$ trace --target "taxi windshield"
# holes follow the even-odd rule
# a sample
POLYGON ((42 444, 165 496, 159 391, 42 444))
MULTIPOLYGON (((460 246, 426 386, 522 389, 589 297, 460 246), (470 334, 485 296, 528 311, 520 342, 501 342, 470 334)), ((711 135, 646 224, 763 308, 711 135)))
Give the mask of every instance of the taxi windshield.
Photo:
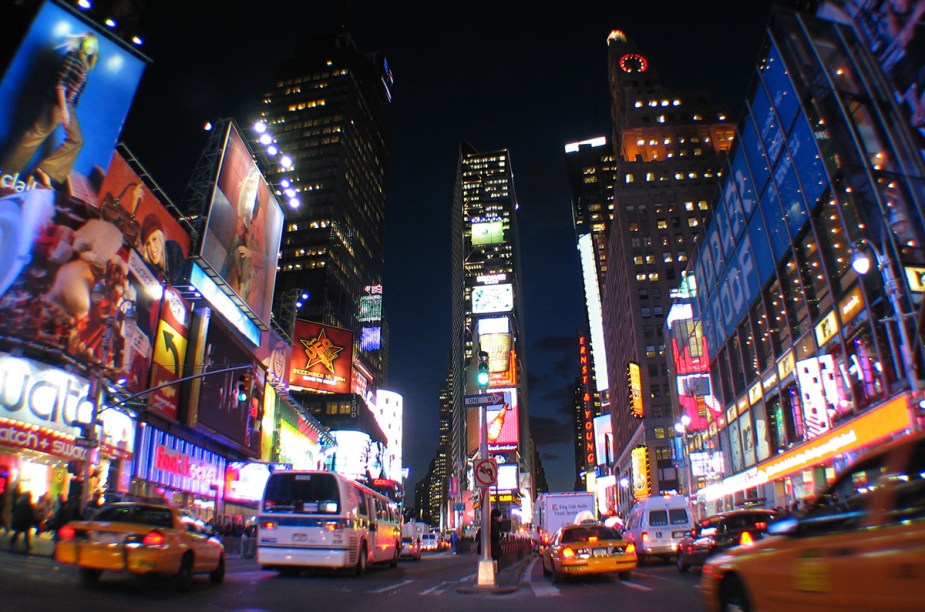
POLYGON ((118 506, 103 507, 92 520, 104 522, 118 522, 140 524, 156 527, 169 528, 173 526, 172 515, 169 509, 138 505, 122 505, 118 506))

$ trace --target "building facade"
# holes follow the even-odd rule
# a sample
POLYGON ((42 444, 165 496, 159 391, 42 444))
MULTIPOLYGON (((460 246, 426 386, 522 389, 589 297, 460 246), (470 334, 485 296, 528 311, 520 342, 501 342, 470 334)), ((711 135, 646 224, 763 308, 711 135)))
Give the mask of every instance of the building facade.
MULTIPOLYGON (((528 452, 530 436, 527 405, 523 327, 523 297, 518 247, 517 204, 509 153, 505 150, 480 153, 464 141, 460 148, 452 216, 452 323, 453 415, 450 433, 452 454, 448 459, 448 465, 460 465, 471 475, 471 460, 479 449, 478 409, 466 409, 465 396, 479 393, 474 374, 480 352, 487 352, 490 378, 486 393, 495 393, 501 399, 488 409, 488 418, 497 422, 498 430, 493 437, 489 427, 489 453, 508 466, 504 471, 514 475, 498 499, 504 513, 518 506, 526 499, 527 514, 531 513, 534 485, 533 454, 528 452), (458 366, 460 376, 454 376, 458 366)), ((473 490, 473 480, 469 476, 467 490, 473 490)))
POLYGON ((603 293, 603 325, 606 350, 615 457, 611 476, 633 485, 617 488, 616 508, 627 511, 635 499, 680 487, 670 445, 673 413, 662 328, 675 290, 711 211, 709 205, 722 173, 724 157, 731 145, 734 129, 724 108, 715 104, 702 92, 675 93, 665 88, 643 52, 619 30, 608 37, 608 58, 616 168, 613 219, 607 249, 607 271, 603 293), (627 373, 630 367, 634 375, 634 399, 628 398, 627 373))
POLYGON ((686 437, 692 485, 703 513, 754 504, 776 507, 811 496, 844 466, 873 445, 921 428, 918 390, 922 385, 921 307, 925 261, 923 253, 923 137, 916 128, 915 84, 906 77, 916 67, 882 51, 886 9, 849 7, 847 3, 828 3, 822 12, 843 23, 782 10, 774 11, 739 125, 721 196, 714 203, 714 217, 692 257, 670 337, 676 346, 677 391, 683 398, 685 377, 710 380, 682 405, 697 426, 697 435, 686 437), (863 256, 874 262, 869 273, 854 264, 863 256))
MULTIPOLYGON (((381 298, 384 254, 384 228, 386 193, 387 139, 386 115, 391 98, 392 75, 382 54, 361 52, 347 31, 302 43, 293 58, 280 65, 272 89, 264 96, 261 115, 275 144, 291 158, 294 170, 285 173, 276 163, 266 176, 288 204, 280 254, 276 302, 306 293, 308 298, 300 301, 296 317, 349 330, 354 333, 356 382, 377 389, 387 378, 387 326, 384 320, 369 320, 361 310, 361 297, 381 298)), ((277 305, 277 312, 289 305, 277 305)))

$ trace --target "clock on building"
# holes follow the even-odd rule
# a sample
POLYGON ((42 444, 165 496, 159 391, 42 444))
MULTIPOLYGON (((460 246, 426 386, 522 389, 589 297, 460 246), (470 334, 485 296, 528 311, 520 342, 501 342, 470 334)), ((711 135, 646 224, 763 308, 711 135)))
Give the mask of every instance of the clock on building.
POLYGON ((638 72, 643 72, 647 69, 648 63, 646 59, 641 55, 634 53, 630 53, 622 56, 619 61, 619 65, 622 70, 627 73, 638 72))

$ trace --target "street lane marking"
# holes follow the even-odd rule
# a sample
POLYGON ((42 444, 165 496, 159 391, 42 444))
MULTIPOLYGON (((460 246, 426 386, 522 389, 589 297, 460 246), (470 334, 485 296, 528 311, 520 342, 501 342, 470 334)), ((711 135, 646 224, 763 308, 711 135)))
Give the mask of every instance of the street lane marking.
POLYGON ((647 578, 651 578, 664 580, 668 579, 666 577, 654 574, 644 573, 636 571, 632 573, 635 575, 633 576, 641 576, 647 578))
POLYGON ((377 590, 369 591, 369 593, 374 594, 378 594, 390 591, 404 586, 412 583, 415 581, 410 579, 390 586, 381 588, 377 590))
POLYGON ((454 583, 456 581, 444 581, 434 586, 419 593, 421 595, 428 595, 432 593, 440 594, 449 585, 454 583))
POLYGON ((626 581, 622 581, 621 585, 622 584, 628 587, 633 588, 639 590, 647 591, 651 591, 654 589, 635 583, 626 581))

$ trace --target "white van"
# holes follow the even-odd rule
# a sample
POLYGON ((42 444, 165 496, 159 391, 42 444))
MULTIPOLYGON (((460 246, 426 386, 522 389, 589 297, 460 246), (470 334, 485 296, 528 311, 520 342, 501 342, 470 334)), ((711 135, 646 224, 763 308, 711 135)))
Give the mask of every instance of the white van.
POLYGON ((685 533, 693 529, 694 523, 687 497, 681 495, 671 494, 650 497, 637 503, 628 516, 622 531, 627 540, 634 542, 640 565, 646 557, 659 556, 666 560, 674 559, 679 541, 685 537, 685 533))

